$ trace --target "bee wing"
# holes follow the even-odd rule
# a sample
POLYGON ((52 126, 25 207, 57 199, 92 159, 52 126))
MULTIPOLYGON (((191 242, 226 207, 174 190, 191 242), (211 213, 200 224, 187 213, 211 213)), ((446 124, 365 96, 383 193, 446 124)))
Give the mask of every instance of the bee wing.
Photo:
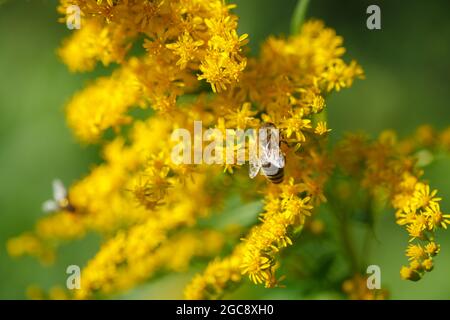
POLYGON ((65 187, 61 180, 57 179, 55 179, 52 184, 53 188, 53 194, 54 200, 59 201, 60 201, 66 198, 67 196, 67 192, 65 187))
POLYGON ((266 162, 267 162, 279 168, 283 168, 285 165, 285 159, 278 145, 274 147, 272 147, 268 145, 265 149, 266 162))
POLYGON ((266 163, 271 162, 272 154, 272 150, 270 144, 271 143, 268 143, 262 147, 260 151, 261 151, 260 158, 261 163, 266 163))
POLYGON ((54 212, 58 210, 59 208, 58 204, 53 200, 46 200, 42 205, 42 210, 47 213, 50 212, 54 212))
POLYGON ((261 164, 260 160, 256 158, 251 158, 249 164, 249 176, 252 180, 256 176, 261 168, 261 164))
POLYGON ((284 168, 285 164, 285 158, 283 154, 281 153, 279 149, 278 150, 274 151, 274 152, 271 158, 271 163, 279 168, 284 168))

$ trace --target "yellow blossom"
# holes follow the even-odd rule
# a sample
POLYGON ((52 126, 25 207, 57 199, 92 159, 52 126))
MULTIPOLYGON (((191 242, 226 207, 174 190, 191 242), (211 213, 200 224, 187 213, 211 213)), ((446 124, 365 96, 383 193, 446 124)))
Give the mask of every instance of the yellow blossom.
POLYGON ((342 291, 347 295, 349 299, 354 300, 383 300, 388 298, 388 292, 383 289, 369 289, 367 286, 367 280, 363 275, 356 274, 351 278, 344 281, 342 285, 342 291))
POLYGON ((423 268, 427 271, 431 271, 433 268, 433 260, 430 258, 426 259, 422 262, 422 264, 423 268))
POLYGON ((426 252, 431 256, 434 256, 439 253, 440 247, 439 245, 434 242, 429 242, 425 247, 426 252))
POLYGON ((177 42, 172 44, 167 44, 166 47, 172 50, 179 58, 176 64, 182 69, 186 68, 188 63, 195 58, 195 55, 199 47, 203 45, 203 41, 201 40, 194 41, 192 37, 187 33, 183 33, 179 38, 177 42))
POLYGON ((400 273, 402 279, 416 281, 420 279, 420 275, 415 271, 408 267, 402 266, 400 273))
MULTIPOLYGON (((319 20, 306 21, 296 34, 286 37, 271 36, 263 42, 258 55, 248 56, 248 34, 238 34, 238 18, 233 13, 234 6, 222 0, 121 1, 105 0, 60 0, 61 21, 65 21, 67 6, 75 4, 83 11, 82 27, 64 41, 57 53, 72 72, 92 71, 99 62, 105 66, 118 65, 110 74, 92 81, 70 99, 65 108, 68 126, 82 143, 100 143, 102 160, 85 175, 71 184, 65 200, 74 210, 53 213, 40 219, 33 229, 7 241, 7 251, 12 256, 32 255, 47 263, 54 261, 57 247, 94 231, 102 236, 101 248, 83 268, 82 288, 72 296, 57 286, 47 294, 34 287, 27 290, 31 298, 100 298, 129 289, 163 272, 185 272, 195 258, 211 259, 186 287, 184 292, 186 299, 220 299, 244 280, 270 288, 279 286, 276 274, 287 250, 303 240, 298 238, 305 226, 317 238, 325 235, 323 223, 314 217, 316 209, 329 200, 330 208, 344 212, 356 188, 367 197, 366 210, 379 197, 389 201, 394 210, 397 224, 408 232, 409 244, 406 253, 410 264, 400 269, 401 278, 415 281, 434 268, 433 258, 441 251, 434 233, 450 224, 450 215, 441 212, 437 191, 422 179, 415 152, 421 148, 450 148, 450 134, 448 130, 439 135, 431 126, 421 127, 413 137, 401 141, 393 131, 386 131, 373 141, 363 135, 349 135, 332 148, 327 146, 326 98, 332 92, 351 87, 355 79, 364 79, 364 72, 356 61, 344 59, 343 38, 319 20), (175 164, 171 157, 173 130, 186 128, 192 135, 192 122, 202 120, 202 130, 215 126, 225 139, 229 129, 258 129, 262 123, 271 123, 281 130, 281 147, 286 159, 283 182, 276 185, 262 179, 250 180, 241 163, 226 163, 221 167, 204 164, 175 164), (263 208, 255 225, 241 227, 233 234, 207 227, 211 212, 221 208, 232 189, 253 200, 261 200, 263 208), (137 107, 154 109, 140 120, 131 111, 137 107), (143 46, 142 54, 136 55, 130 48, 137 44, 143 46), (341 174, 347 176, 335 185, 335 178, 341 174)), ((380 299, 388 296, 385 290, 368 291, 364 276, 350 275, 341 288, 350 299, 380 299)), ((237 143, 231 150, 232 155, 249 149, 237 143)), ((225 157, 228 146, 223 144, 214 150, 225 157)))
POLYGON ((327 123, 324 121, 319 121, 317 124, 317 125, 314 132, 319 135, 323 135, 331 131, 331 129, 327 129, 327 123))
POLYGON ((419 245, 412 245, 412 244, 408 247, 406 255, 411 258, 409 259, 411 260, 418 260, 423 258, 426 254, 424 248, 419 245))

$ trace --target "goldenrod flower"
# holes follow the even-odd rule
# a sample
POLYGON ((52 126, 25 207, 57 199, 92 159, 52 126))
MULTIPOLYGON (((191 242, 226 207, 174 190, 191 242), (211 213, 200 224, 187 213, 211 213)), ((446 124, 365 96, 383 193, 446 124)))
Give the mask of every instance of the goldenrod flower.
POLYGON ((351 278, 344 281, 342 285, 342 290, 348 297, 348 299, 355 300, 383 300, 388 298, 388 292, 383 289, 369 289, 367 286, 367 278, 359 274, 356 274, 351 278))
POLYGON ((319 135, 323 135, 331 131, 331 129, 327 129, 327 123, 324 121, 319 121, 315 129, 315 133, 319 135))
MULTIPOLYGON (((368 199, 364 209, 370 208, 373 200, 387 199, 394 209, 396 222, 409 233, 409 243, 406 253, 410 263, 399 271, 402 278, 415 281, 434 268, 433 259, 441 250, 434 233, 450 224, 450 215, 441 213, 437 192, 421 179, 422 172, 417 163, 417 151, 422 148, 450 148, 450 134, 448 129, 439 134, 430 126, 421 127, 414 137, 400 140, 393 131, 385 131, 374 141, 361 134, 349 135, 334 146, 327 145, 329 129, 325 118, 326 98, 332 92, 351 87, 355 79, 364 79, 364 73, 357 61, 346 62, 342 37, 318 19, 305 22, 296 34, 286 37, 270 36, 262 45, 258 56, 248 57, 246 47, 249 35, 238 33, 238 18, 231 12, 234 7, 221 0, 126 0, 60 0, 59 12, 65 17, 68 5, 78 5, 83 13, 82 27, 63 42, 57 53, 72 72, 92 71, 98 63, 119 65, 111 74, 94 80, 69 100, 66 107, 67 122, 77 139, 84 143, 101 144, 102 161, 70 186, 66 200, 74 209, 54 213, 39 220, 34 229, 8 241, 7 248, 11 256, 32 255, 47 263, 52 262, 59 244, 98 232, 103 240, 101 247, 82 270, 82 288, 76 291, 74 298, 102 297, 129 289, 162 272, 185 272, 195 257, 210 258, 210 263, 187 284, 184 294, 187 299, 220 299, 244 280, 270 288, 280 285, 276 274, 283 261, 284 250, 302 241, 299 236, 305 228, 319 238, 329 230, 314 215, 323 203, 329 201, 331 210, 341 211, 352 202, 355 188, 368 199), (203 133, 209 128, 219 129, 210 138, 222 139, 214 150, 220 159, 250 150, 241 143, 228 147, 225 139, 231 129, 257 129, 268 123, 280 129, 282 154, 286 159, 283 169, 284 181, 276 185, 261 179, 249 180, 241 162, 175 164, 171 156, 175 143, 171 140, 173 130, 182 129, 195 137, 189 143, 204 147, 203 134, 195 136, 197 120, 203 133), (245 199, 264 200, 257 224, 239 227, 240 236, 204 224, 213 211, 220 211, 230 193, 239 191, 245 199), (135 108, 154 109, 149 118, 138 120, 131 111, 135 108), (130 48, 142 41, 142 55, 134 55, 130 48)), ((364 277, 351 271, 341 288, 351 299, 377 299, 388 296, 385 290, 368 291, 364 277)), ((48 296, 32 287, 28 294, 33 298, 66 298, 68 293, 55 287, 48 296)), ((188 149, 189 159, 198 154, 188 149)), ((338 223, 349 223, 346 218, 338 223)))
POLYGON ((400 274, 402 278, 402 279, 416 281, 420 279, 420 275, 415 271, 408 267, 402 266, 401 271, 400 269, 400 274))
POLYGON ((167 44, 166 47, 172 50, 175 54, 180 57, 176 64, 182 69, 186 68, 187 64, 194 59, 199 47, 203 45, 203 41, 201 40, 194 41, 194 39, 187 33, 183 33, 175 43, 171 44, 167 44))
POLYGON ((425 250, 419 245, 412 245, 412 244, 408 247, 406 255, 411 258, 409 259, 411 260, 419 260, 426 256, 425 250))
POLYGON ((439 245, 434 242, 429 242, 425 247, 426 252, 431 256, 434 256, 439 253, 440 247, 439 245))

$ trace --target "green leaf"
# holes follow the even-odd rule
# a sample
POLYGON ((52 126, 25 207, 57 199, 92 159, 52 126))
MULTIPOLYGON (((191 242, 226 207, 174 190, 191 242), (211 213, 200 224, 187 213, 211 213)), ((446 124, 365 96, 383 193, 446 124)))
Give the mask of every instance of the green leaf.
POLYGON ((299 0, 297 3, 295 10, 291 20, 291 33, 292 35, 297 34, 305 18, 307 9, 309 4, 310 0, 299 0))

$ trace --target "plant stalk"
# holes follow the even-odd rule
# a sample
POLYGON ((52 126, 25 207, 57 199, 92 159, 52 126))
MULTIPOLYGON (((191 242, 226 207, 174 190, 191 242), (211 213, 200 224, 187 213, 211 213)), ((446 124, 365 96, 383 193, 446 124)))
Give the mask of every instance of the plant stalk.
POLYGON ((310 1, 311 0, 298 0, 296 7, 295 7, 293 15, 291 21, 291 35, 293 35, 297 34, 300 28, 304 21, 306 14, 310 1))

